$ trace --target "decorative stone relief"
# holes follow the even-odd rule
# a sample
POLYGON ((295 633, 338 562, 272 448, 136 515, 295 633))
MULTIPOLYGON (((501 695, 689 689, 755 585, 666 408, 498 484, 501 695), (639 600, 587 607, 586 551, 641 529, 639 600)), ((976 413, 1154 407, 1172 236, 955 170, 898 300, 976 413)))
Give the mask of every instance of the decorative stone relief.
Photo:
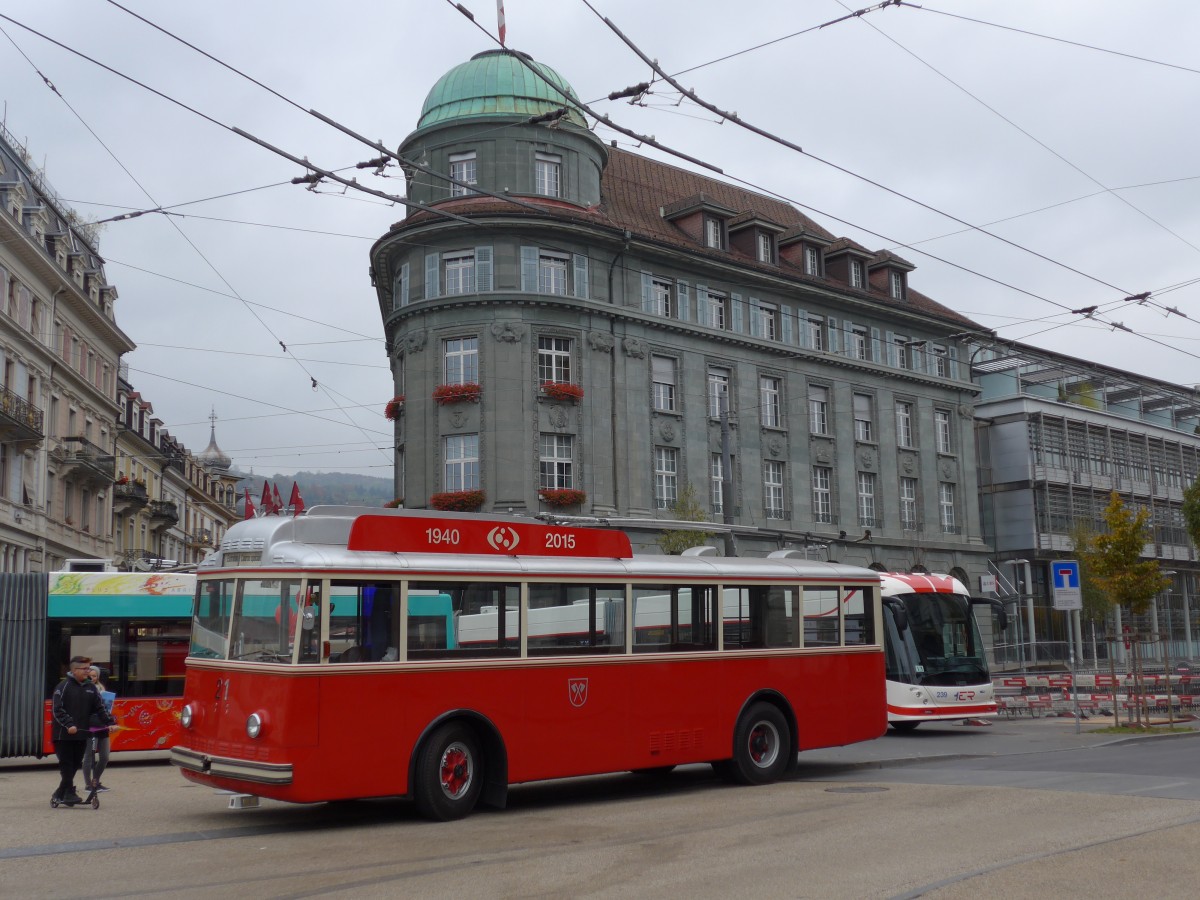
POLYGON ((813 454, 815 459, 819 462, 825 464, 832 462, 833 458, 833 451, 831 447, 825 444, 820 444, 815 450, 813 454))
POLYGON ((774 457, 779 457, 784 451, 785 446, 782 438, 777 435, 775 435, 768 438, 766 445, 769 454, 774 457))
POLYGON ((547 412, 548 418, 553 427, 560 429, 566 427, 568 420, 568 414, 565 408, 561 406, 551 406, 547 412))
POLYGON ((917 469, 917 465, 915 457, 910 454, 903 454, 900 459, 900 469, 907 475, 912 475, 917 469))
POLYGON ((965 419, 973 419, 975 414, 975 406, 971 403, 964 402, 957 407, 958 414, 965 419))
POLYGON ((625 338, 623 342, 624 351, 627 356, 637 359, 644 359, 647 354, 647 345, 639 339, 633 338, 625 338))
POLYGON ((667 442, 674 442, 676 435, 676 427, 674 422, 666 420, 659 423, 659 433, 661 438, 667 442))
POLYGON ((873 470, 876 463, 876 454, 872 449, 866 448, 861 448, 858 453, 858 460, 860 467, 866 470, 873 470))
POLYGON ((957 468, 952 460, 946 459, 940 460, 939 469, 942 480, 948 481, 954 479, 957 473, 957 468))
POLYGON ((601 352, 611 352, 614 345, 614 339, 612 335, 604 332, 594 331, 588 333, 587 338, 589 344, 594 351, 601 352))
POLYGON ((409 332, 404 335, 400 341, 401 348, 406 352, 419 352, 424 349, 427 338, 427 332, 423 329, 409 332))
POLYGON ((460 408, 453 408, 449 414, 449 420, 451 425, 455 428, 463 428, 466 424, 468 419, 467 412, 460 408))
POLYGON ((519 342, 523 339, 525 332, 525 326, 506 322, 497 322, 490 325, 490 330, 494 338, 499 342, 515 343, 519 342))

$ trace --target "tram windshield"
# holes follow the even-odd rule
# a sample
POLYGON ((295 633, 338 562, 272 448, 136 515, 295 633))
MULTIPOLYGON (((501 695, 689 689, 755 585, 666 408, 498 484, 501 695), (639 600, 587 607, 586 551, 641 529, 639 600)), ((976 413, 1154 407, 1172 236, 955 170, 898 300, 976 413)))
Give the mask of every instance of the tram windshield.
POLYGON ((985 681, 989 678, 984 647, 971 611, 970 598, 960 594, 938 593, 912 593, 898 595, 890 600, 903 602, 908 626, 900 633, 902 651, 888 657, 888 679, 922 685, 961 685, 985 681))

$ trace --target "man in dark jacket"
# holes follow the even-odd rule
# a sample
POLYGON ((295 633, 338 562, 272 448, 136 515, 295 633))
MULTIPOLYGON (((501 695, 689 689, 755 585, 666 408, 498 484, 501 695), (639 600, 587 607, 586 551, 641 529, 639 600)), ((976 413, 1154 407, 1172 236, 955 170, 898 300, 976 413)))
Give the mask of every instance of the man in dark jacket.
POLYGON ((52 704, 52 737, 59 762, 60 784, 53 796, 57 800, 68 805, 82 802, 73 785, 75 774, 79 771, 90 734, 89 727, 92 722, 111 723, 98 689, 88 678, 91 659, 76 655, 70 661, 70 674, 54 690, 52 704))

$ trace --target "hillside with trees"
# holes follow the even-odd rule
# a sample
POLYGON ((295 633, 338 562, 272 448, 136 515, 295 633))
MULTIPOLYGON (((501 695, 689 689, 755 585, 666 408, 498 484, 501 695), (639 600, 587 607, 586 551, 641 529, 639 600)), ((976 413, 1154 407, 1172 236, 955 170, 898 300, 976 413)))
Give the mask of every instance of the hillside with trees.
POLYGON ((342 473, 299 472, 293 475, 249 476, 244 483, 249 489, 252 500, 257 504, 261 493, 263 480, 271 481, 278 487, 282 500, 287 503, 293 480, 297 483, 306 508, 321 505, 349 505, 379 507, 394 497, 392 478, 377 477, 342 473))

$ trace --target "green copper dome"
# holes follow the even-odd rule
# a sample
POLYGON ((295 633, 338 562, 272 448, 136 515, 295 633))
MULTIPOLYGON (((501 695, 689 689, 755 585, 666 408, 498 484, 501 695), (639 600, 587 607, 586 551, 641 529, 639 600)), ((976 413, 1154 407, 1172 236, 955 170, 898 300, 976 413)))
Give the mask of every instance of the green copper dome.
MULTIPOLYGON (((426 97, 416 130, 451 121, 479 117, 506 116, 534 116, 561 108, 565 104, 564 95, 576 100, 574 90, 560 75, 548 66, 535 62, 528 55, 508 50, 490 50, 475 55, 470 60, 455 67, 439 79, 426 97), (540 72, 544 80, 530 70, 530 65, 540 72)), ((586 129, 586 121, 572 108, 565 120, 586 129)))

